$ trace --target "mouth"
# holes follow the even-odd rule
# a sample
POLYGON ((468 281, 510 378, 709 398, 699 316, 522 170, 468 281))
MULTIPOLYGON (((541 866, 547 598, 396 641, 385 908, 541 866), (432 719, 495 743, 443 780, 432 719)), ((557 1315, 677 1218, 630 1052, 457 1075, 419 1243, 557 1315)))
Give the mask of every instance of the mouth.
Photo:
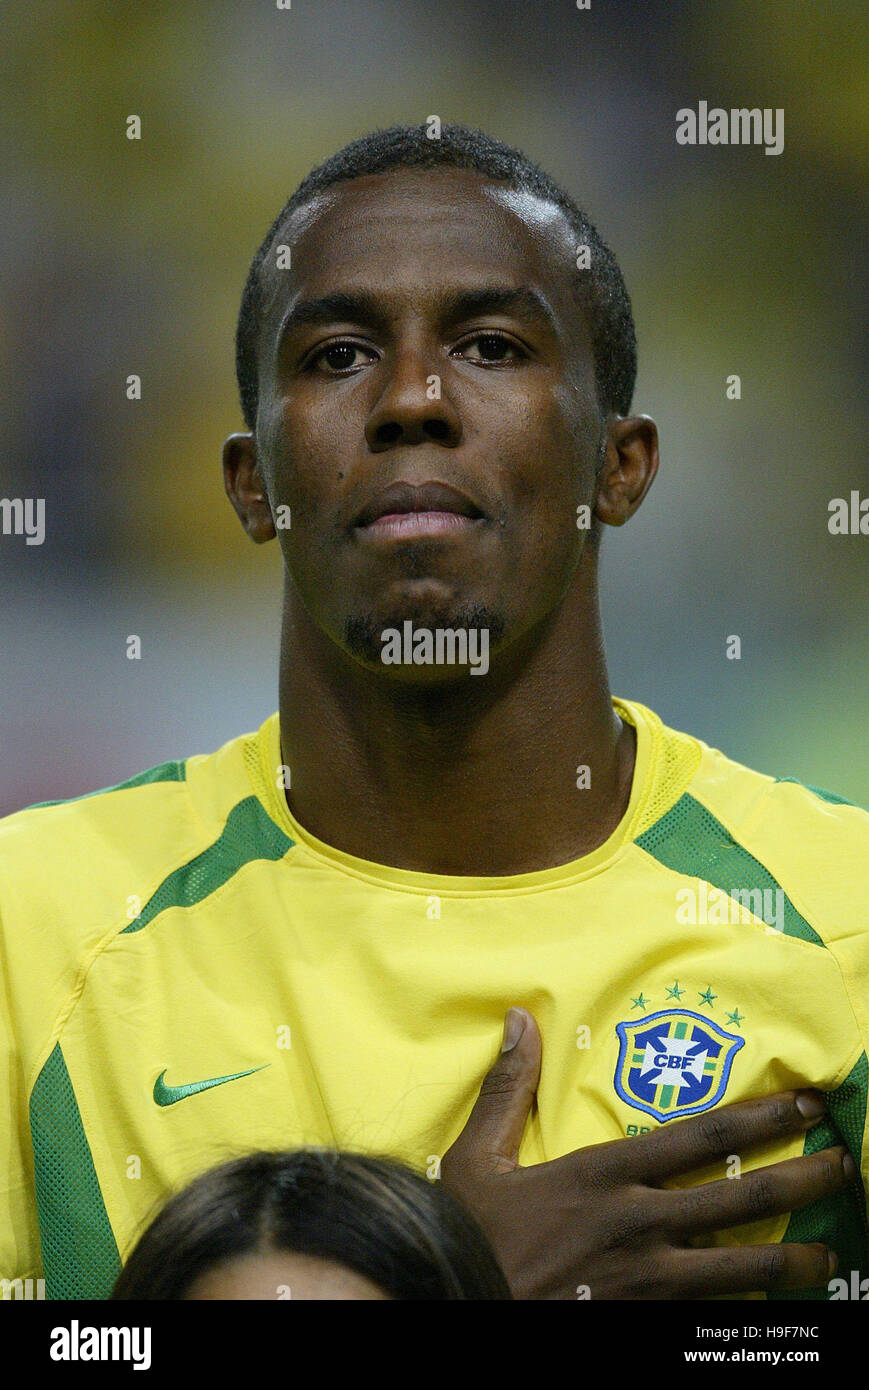
POLYGON ((464 494, 446 484, 433 482, 417 486, 397 481, 378 494, 359 513, 354 524, 357 531, 373 538, 399 537, 404 540, 416 538, 460 534, 485 521, 484 513, 464 494))

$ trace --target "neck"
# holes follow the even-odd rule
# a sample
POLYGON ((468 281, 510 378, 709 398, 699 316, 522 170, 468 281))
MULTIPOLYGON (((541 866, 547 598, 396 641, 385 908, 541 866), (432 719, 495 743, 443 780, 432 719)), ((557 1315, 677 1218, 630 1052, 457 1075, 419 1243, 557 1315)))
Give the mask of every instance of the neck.
POLYGON ((348 854, 405 869, 447 875, 496 876, 524 873, 564 864, 600 846, 618 825, 629 800, 635 749, 633 730, 619 720, 612 707, 605 661, 594 570, 581 565, 561 606, 541 625, 492 658, 488 673, 426 688, 371 671, 343 653, 308 617, 289 578, 286 585, 281 648, 280 713, 282 759, 290 768, 291 788, 286 794, 292 814, 309 833, 348 854), (577 767, 589 767, 589 786, 577 789, 577 767))

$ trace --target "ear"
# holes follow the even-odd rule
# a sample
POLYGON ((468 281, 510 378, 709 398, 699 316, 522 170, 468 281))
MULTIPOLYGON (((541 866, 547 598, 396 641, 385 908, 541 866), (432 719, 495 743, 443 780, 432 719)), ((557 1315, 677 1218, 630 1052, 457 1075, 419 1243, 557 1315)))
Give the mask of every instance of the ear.
POLYGON ((615 415, 608 421, 605 457, 600 471, 594 511, 596 517, 607 525, 620 526, 629 520, 640 506, 655 478, 659 464, 657 426, 649 416, 641 415, 624 418, 615 415))
POLYGON ((223 445, 223 472, 226 492, 246 532, 255 543, 263 543, 274 538, 276 532, 262 475, 257 460, 255 436, 251 433, 237 433, 229 436, 223 445))

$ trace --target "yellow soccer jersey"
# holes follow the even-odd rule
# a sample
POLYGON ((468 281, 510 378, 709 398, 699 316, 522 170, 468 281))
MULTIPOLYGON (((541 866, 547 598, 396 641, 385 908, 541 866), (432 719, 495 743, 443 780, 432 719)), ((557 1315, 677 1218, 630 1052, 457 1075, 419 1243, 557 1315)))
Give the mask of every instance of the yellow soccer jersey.
MULTIPOLYGON (((166 763, 118 787, 70 801, 27 809, 0 822, 0 1016, 2 1135, 0 1139, 0 1277, 44 1278, 48 1298, 104 1297, 137 1236, 166 1196, 208 1167, 251 1150, 318 1145, 393 1155, 430 1174, 462 1128, 499 1047, 505 1010, 516 1003, 535 1014, 544 1040, 538 1104, 525 1133, 519 1161, 529 1165, 725 1103, 807 1084, 828 1092, 829 1117, 807 1134, 742 1156, 746 1169, 844 1141, 869 1180, 866 1137, 869 948, 865 880, 869 851, 869 815, 839 799, 750 771, 631 702, 615 701, 619 714, 637 728, 637 759, 630 802, 620 825, 595 852, 562 866, 506 878, 421 874, 355 858, 315 839, 290 816, 281 787, 278 715, 210 755, 166 763)), ((857 1187, 801 1211, 719 1234, 716 1243, 822 1239, 838 1251, 841 1275, 869 1273, 864 1188, 857 1187)))

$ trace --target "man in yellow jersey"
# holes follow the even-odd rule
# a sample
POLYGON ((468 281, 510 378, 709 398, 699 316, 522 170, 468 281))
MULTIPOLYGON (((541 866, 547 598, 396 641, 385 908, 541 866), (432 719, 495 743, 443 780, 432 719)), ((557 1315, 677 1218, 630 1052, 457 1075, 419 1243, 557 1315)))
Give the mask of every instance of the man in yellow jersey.
POLYGON ((608 689, 597 594, 600 533, 632 518, 659 464, 655 423, 631 411, 636 358, 630 303, 614 256, 566 193, 514 150, 458 126, 431 140, 425 129, 397 128, 358 140, 311 173, 277 219, 250 269, 238 329, 238 374, 247 429, 225 443, 225 487, 252 540, 278 540, 285 570, 279 713, 214 753, 168 762, 112 790, 18 812, 0 825, 4 1049, 0 1271, 6 1279, 45 1279, 48 1297, 104 1297, 141 1228, 167 1194, 210 1165, 252 1149, 318 1145, 391 1154, 444 1181, 478 1214, 521 1298, 848 1297, 868 1274, 865 1217, 868 941, 862 873, 869 853, 869 816, 837 798, 748 770, 608 689))

